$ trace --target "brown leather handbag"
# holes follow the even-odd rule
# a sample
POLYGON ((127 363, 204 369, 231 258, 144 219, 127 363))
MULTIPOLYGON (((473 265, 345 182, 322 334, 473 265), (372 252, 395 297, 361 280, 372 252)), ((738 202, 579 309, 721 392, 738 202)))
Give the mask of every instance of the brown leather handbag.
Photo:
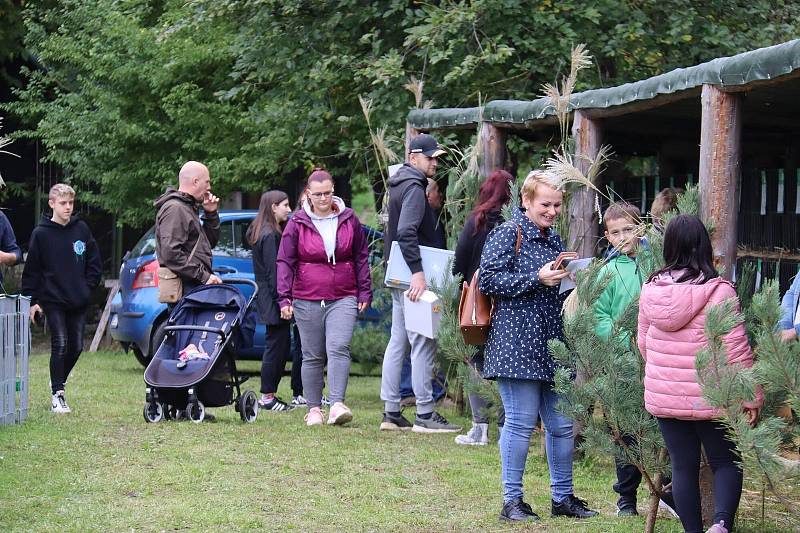
MULTIPOLYGON (((480 271, 478 268, 473 275, 469 283, 464 281, 458 310, 461 334, 465 344, 470 345, 482 345, 486 344, 491 326, 491 321, 494 310, 493 299, 482 293, 479 288, 479 275, 480 271)), ((519 254, 522 239, 521 226, 517 225, 517 236, 515 248, 515 255, 519 254)))

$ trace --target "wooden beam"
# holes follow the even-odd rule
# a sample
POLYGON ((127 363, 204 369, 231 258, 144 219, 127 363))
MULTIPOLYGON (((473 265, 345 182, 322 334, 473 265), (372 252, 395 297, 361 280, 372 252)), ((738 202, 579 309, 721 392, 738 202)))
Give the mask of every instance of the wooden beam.
POLYGON ((715 263, 723 272, 725 278, 732 279, 735 266, 737 250, 737 228, 739 205, 739 185, 741 174, 741 135, 742 127, 740 94, 725 92, 713 85, 704 85, 701 98, 702 111, 699 171, 699 181, 701 196, 701 214, 706 220, 713 221, 715 229, 711 237, 715 263))
POLYGON ((97 351, 106 329, 110 314, 110 309, 115 296, 119 290, 119 280, 106 280, 105 286, 110 289, 105 306, 89 349, 89 352, 95 352, 97 351))
POLYGON ((410 122, 407 121, 406 127, 405 140, 405 148, 404 161, 408 162, 410 143, 415 137, 421 133, 421 131, 413 127, 410 122))
POLYGON ((480 132, 480 147, 481 151, 480 168, 481 175, 486 178, 495 170, 504 168, 506 159, 506 149, 507 131, 488 122, 482 122, 480 132))
POLYGON ((800 78, 800 69, 795 69, 789 73, 768 79, 752 81, 746 84, 738 85, 731 85, 721 86, 717 87, 722 91, 728 93, 745 92, 765 87, 769 87, 782 84, 795 79, 800 78))
MULTIPOLYGON (((593 257, 595 246, 599 238, 597 219, 595 211, 595 201, 596 193, 587 187, 582 187, 571 195, 569 202, 569 250, 579 252, 580 257, 593 257)), ((602 136, 601 121, 587 117, 581 110, 574 113, 572 133, 576 143, 575 162, 576 166, 585 174, 592 161, 596 158, 601 146, 602 136)))

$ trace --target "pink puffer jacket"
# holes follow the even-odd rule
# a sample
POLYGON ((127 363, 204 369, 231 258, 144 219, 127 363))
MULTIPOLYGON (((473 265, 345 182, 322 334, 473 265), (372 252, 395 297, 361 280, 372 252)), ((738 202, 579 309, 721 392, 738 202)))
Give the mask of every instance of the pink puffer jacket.
MULTIPOLYGON (((711 408, 702 397, 695 367, 696 354, 707 345, 704 330, 707 308, 737 296, 733 285, 722 278, 715 278, 703 284, 677 283, 671 274, 665 273, 644 285, 641 292, 638 331, 638 345, 645 362, 645 408, 652 416, 690 420, 706 420, 718 417, 718 411, 711 408)), ((743 324, 739 323, 724 339, 728 354, 728 362, 751 368, 753 362, 753 356, 743 324)), ((746 407, 760 406, 762 400, 760 390, 755 402, 746 407)))

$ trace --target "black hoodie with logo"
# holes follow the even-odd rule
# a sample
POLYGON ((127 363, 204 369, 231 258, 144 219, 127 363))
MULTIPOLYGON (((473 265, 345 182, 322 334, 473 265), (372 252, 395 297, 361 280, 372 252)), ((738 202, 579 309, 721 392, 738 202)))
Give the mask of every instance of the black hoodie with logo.
POLYGON ((22 294, 31 297, 31 304, 40 304, 46 311, 49 306, 70 310, 82 309, 88 305, 91 291, 98 286, 101 279, 102 267, 98 246, 87 224, 76 217, 72 217, 66 225, 61 225, 44 216, 41 222, 34 230, 29 241, 29 250, 22 276, 22 294))

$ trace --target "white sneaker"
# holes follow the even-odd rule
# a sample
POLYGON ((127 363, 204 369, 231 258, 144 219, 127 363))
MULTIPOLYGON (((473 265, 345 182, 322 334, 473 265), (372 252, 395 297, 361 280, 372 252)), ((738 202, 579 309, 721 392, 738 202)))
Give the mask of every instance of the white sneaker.
POLYGON ((51 411, 55 413, 70 413, 71 411, 70 407, 67 404, 64 395, 63 391, 60 391, 52 396, 51 403, 51 411))
POLYGON ((308 406, 307 400, 301 395, 298 395, 293 397, 291 404, 295 407, 304 407, 304 408, 308 406))
POLYGON ((459 435, 455 437, 455 442, 462 445, 483 446, 488 445, 488 423, 474 423, 473 421, 472 427, 466 435, 459 435))

